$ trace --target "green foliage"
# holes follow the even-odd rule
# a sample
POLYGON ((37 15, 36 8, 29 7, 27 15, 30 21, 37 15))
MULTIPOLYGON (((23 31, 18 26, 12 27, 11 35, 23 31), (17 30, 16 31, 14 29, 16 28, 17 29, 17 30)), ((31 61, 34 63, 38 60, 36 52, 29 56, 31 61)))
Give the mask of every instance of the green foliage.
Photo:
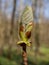
MULTIPOLYGON (((28 54, 28 63, 29 65, 49 65, 49 48, 42 47, 40 49, 41 54, 38 54, 38 56, 37 56, 37 61, 34 60, 35 58, 33 54, 34 53, 33 50, 31 52, 29 48, 27 48, 28 51, 27 51, 27 54, 28 54)), ((4 55, 2 57, 0 56, 0 65, 22 65, 22 56, 21 56, 21 53, 20 50, 18 51, 14 49, 14 50, 13 49, 11 50, 12 51, 12 54, 11 54, 11 60, 8 59, 7 57, 8 51, 7 50, 4 50, 4 55), (13 50, 13 51, 12 50, 13 50)))
POLYGON ((6 59, 8 58, 0 57, 0 65, 16 65, 16 62, 6 59))

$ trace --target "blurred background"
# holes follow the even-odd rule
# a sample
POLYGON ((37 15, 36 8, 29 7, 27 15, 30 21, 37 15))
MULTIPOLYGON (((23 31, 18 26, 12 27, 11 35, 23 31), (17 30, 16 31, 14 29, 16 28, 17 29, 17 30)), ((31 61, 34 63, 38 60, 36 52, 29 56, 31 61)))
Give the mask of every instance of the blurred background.
POLYGON ((20 39, 19 36, 19 21, 20 23, 22 13, 25 7, 26 5, 27 7, 27 5, 32 7, 34 20, 33 19, 34 26, 33 27, 31 39, 32 43, 31 47, 27 47, 28 65, 49 65, 49 0, 0 0, 0 65, 23 65, 21 64, 22 60, 21 54, 22 50, 21 47, 18 46, 17 43, 20 39))

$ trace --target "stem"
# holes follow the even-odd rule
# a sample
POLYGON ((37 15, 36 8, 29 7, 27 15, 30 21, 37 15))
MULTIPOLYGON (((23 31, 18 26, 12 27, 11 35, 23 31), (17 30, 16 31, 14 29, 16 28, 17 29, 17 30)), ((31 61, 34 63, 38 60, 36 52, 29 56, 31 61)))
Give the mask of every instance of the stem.
POLYGON ((26 45, 25 43, 22 47, 23 53, 22 52, 23 61, 23 65, 28 65, 27 58, 26 46, 26 45))

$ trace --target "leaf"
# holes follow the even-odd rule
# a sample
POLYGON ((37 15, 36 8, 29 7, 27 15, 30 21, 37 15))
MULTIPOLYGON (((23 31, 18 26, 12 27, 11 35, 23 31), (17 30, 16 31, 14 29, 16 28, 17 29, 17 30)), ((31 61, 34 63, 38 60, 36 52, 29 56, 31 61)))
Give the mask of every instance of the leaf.
POLYGON ((20 41, 16 44, 20 45, 24 43, 28 46, 32 45, 29 43, 31 42, 25 41, 27 42, 23 41, 20 41))
POLYGON ((20 31, 20 37, 23 41, 27 41, 27 39, 24 33, 25 32, 20 31))
POLYGON ((26 32, 29 31, 31 31, 33 27, 32 26, 28 26, 26 30, 26 32))

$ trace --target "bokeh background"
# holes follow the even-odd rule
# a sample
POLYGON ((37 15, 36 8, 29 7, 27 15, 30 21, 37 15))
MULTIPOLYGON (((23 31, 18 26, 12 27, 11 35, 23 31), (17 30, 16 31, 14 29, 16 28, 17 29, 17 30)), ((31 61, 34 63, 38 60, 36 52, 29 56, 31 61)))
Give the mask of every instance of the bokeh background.
POLYGON ((33 23, 34 25, 32 31, 31 39, 32 43, 31 47, 28 47, 27 45, 27 51, 28 61, 28 65, 49 65, 49 0, 0 0, 0 65, 22 65, 22 55, 21 57, 22 53, 22 49, 18 44, 17 46, 17 42, 20 40, 19 33, 19 21, 20 23, 22 13, 25 7, 26 5, 27 7, 27 5, 32 7, 33 15, 34 18, 33 23), (15 3, 15 7, 14 5, 15 3))

